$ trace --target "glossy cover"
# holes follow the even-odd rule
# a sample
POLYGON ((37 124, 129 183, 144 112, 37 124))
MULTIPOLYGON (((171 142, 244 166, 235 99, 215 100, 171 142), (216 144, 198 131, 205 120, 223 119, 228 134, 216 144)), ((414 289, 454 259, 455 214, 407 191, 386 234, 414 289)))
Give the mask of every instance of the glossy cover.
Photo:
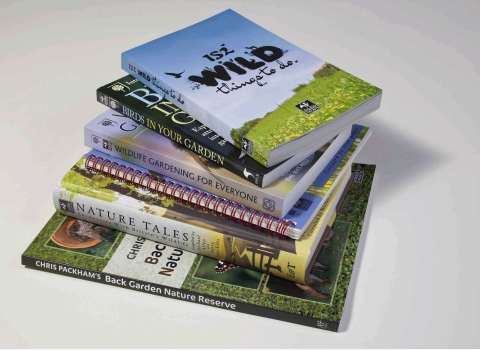
MULTIPOLYGON (((110 228, 119 230, 158 242, 225 261, 234 263, 301 283, 305 283, 307 267, 313 256, 323 230, 348 183, 350 171, 344 174, 313 219, 303 238, 295 241, 263 232, 250 226, 245 226, 228 219, 211 211, 201 210, 187 202, 173 200, 170 196, 150 192, 126 182, 106 176, 101 173, 93 173, 84 167, 86 158, 82 158, 64 177, 60 183, 54 187, 53 198, 55 208, 63 214, 110 228), (287 267, 290 263, 298 268, 294 275, 289 274, 287 267), (260 255, 268 254, 268 259, 255 259, 260 255)), ((92 150, 87 156, 99 153, 92 150)))
MULTIPOLYGON (((338 140, 334 140, 301 161, 268 186, 262 189, 252 183, 243 176, 238 176, 186 148, 180 146, 169 138, 163 137, 139 124, 111 110, 107 110, 85 126, 85 145, 89 147, 142 167, 168 176, 175 180, 180 181, 257 210, 262 211, 277 217, 284 217, 311 183, 304 183, 307 172, 312 180, 311 171, 315 172, 313 179, 317 177, 326 165, 329 170, 323 174, 332 175, 334 168, 327 163, 334 157, 338 158, 343 153, 348 150, 358 137, 359 133, 356 128, 350 132, 349 138, 342 143, 343 136, 338 140), (296 188, 297 198, 292 197, 296 188), (316 169, 317 163, 324 164, 316 169), (303 188, 299 193, 298 187, 303 188)), ((245 171, 248 178, 254 176, 245 171)))
POLYGON ((147 293, 285 321, 336 332, 341 319, 353 269, 358 245, 360 240, 375 169, 375 165, 362 165, 356 164, 353 169, 353 182, 340 207, 336 209, 336 218, 331 220, 323 235, 325 239, 306 284, 302 285, 209 258, 126 234, 102 226, 90 224, 56 213, 22 255, 22 264, 32 268, 122 287, 147 293))
MULTIPOLYGON (((275 178, 270 174, 275 174, 279 167, 285 168, 285 171, 297 164, 324 144, 320 144, 309 152, 299 154, 274 166, 266 167, 244 153, 231 143, 181 109, 178 102, 172 103, 165 99, 163 94, 158 94, 131 76, 125 76, 97 89, 97 101, 114 110, 118 116, 122 115, 147 128, 158 134, 170 139, 173 143, 187 149, 190 153, 201 156, 211 162, 213 166, 223 168, 237 175, 262 188, 271 183, 275 178)), ((123 123, 119 125, 124 132, 130 128, 123 123)))
POLYGON ((122 69, 165 97, 206 125, 214 128, 218 134, 244 151, 265 166, 269 164, 269 154, 271 150, 325 125, 380 93, 380 89, 332 65, 279 37, 231 10, 227 10, 205 20, 122 53, 122 69))

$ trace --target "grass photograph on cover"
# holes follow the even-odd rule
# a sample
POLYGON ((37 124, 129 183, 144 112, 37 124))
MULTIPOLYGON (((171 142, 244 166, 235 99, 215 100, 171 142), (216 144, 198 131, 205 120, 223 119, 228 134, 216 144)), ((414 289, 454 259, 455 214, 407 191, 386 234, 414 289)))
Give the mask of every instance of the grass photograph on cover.
POLYGON ((263 274, 260 272, 238 266, 234 264, 221 261, 202 256, 195 273, 193 277, 208 280, 228 284, 240 287, 258 290, 263 274))
POLYGON ((295 94, 283 102, 273 111, 266 113, 264 117, 245 122, 242 127, 231 130, 231 136, 236 146, 241 148, 243 137, 254 143, 253 158, 260 157, 267 159, 270 150, 288 141, 298 137, 330 121, 370 98, 380 93, 380 89, 348 73, 329 63, 325 62, 317 71, 313 72, 310 82, 300 84, 292 90, 295 94), (309 115, 294 106, 306 100, 311 101, 320 108, 309 115))
MULTIPOLYGON (((318 279, 329 280, 322 287, 316 283, 304 286, 263 274, 258 289, 240 288, 227 280, 220 282, 213 279, 204 279, 197 278, 196 273, 202 262, 202 256, 197 256, 182 287, 182 289, 228 299, 271 308, 297 314, 305 315, 335 322, 340 322, 355 260, 375 170, 375 165, 368 165, 354 164, 353 173, 364 172, 362 177, 356 176, 337 214, 336 220, 332 226, 333 233, 331 239, 325 242, 331 246, 327 249, 323 248, 317 259, 326 269, 312 272, 318 279)), ((217 261, 213 260, 210 267, 211 271, 217 261)), ((234 270, 244 268, 239 267, 234 270)))

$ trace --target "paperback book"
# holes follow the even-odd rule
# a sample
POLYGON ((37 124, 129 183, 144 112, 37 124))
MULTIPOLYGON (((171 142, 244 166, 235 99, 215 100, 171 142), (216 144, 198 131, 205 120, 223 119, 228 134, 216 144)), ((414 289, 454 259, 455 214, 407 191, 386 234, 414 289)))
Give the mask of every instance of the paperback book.
POLYGON ((249 182, 246 178, 253 176, 244 169, 244 176, 237 176, 203 157, 199 156, 187 148, 180 146, 169 138, 163 137, 139 124, 126 118, 112 110, 108 110, 94 119, 85 126, 85 145, 114 157, 119 158, 146 169, 166 175, 173 179, 241 204, 253 209, 264 212, 276 217, 283 217, 294 207, 302 204, 297 201, 317 177, 322 173, 322 177, 326 179, 332 174, 336 166, 357 139, 364 143, 368 128, 355 125, 351 128, 344 131, 336 138, 323 147, 301 161, 282 175, 268 186, 262 189, 249 182), (344 142, 344 134, 349 136, 344 142))
POLYGON ((376 166, 354 164, 351 184, 341 205, 337 207, 322 235, 324 240, 305 284, 299 284, 239 266, 196 254, 143 238, 137 237, 109 228, 65 216, 56 212, 22 256, 22 264, 32 268, 162 296, 270 318, 336 332, 340 323, 351 278, 376 166))
MULTIPOLYGON (((195 24, 122 53, 122 69, 209 127, 214 127, 216 133, 239 148, 263 165, 269 167, 307 150, 319 148, 319 143, 326 143, 355 121, 379 108, 382 90, 311 54, 250 21, 232 10, 228 10, 195 24)), ((151 101, 148 107, 155 108, 156 101, 151 101)), ((149 94, 145 91, 144 98, 149 94)))
MULTIPOLYGON (((207 160, 215 167, 223 168, 243 178, 261 188, 265 187, 278 178, 285 172, 329 142, 316 143, 312 148, 296 154, 283 162, 271 167, 266 167, 244 153, 228 141, 184 111, 176 104, 171 102, 164 98, 164 94, 158 94, 131 76, 126 76, 99 88, 97 92, 97 101, 109 107, 116 112, 112 115, 124 116, 152 131, 167 138, 180 149, 186 149, 190 153, 207 160)), ((109 127, 116 125, 122 131, 127 132, 135 127, 125 121, 117 122, 107 117, 102 122, 102 126, 109 127)), ((339 143, 346 142, 347 134, 340 132, 337 138, 339 143)), ((160 149, 153 147, 152 151, 160 149)))

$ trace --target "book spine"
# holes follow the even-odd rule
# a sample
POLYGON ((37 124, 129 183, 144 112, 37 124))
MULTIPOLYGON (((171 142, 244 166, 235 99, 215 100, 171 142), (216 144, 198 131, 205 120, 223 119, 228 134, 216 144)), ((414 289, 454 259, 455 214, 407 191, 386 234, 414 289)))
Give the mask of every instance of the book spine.
MULTIPOLYGON (((162 115, 163 118, 154 115, 150 110, 148 114, 138 108, 133 104, 128 103, 127 99, 120 100, 117 96, 113 97, 109 89, 103 89, 101 88, 97 90, 97 101, 124 115, 138 123, 175 142, 209 160, 231 172, 243 178, 261 188, 263 187, 263 174, 244 163, 241 158, 233 156, 228 152, 225 152, 222 147, 214 148, 203 139, 196 134, 192 132, 187 133, 185 129, 179 127, 174 123, 167 122, 169 119, 162 115)), ((239 151, 234 153, 242 154, 239 151)))
POLYGON ((175 180, 183 182, 214 194, 239 203, 259 211, 265 211, 264 204, 265 202, 269 203, 273 201, 275 203, 274 210, 268 212, 273 216, 282 217, 287 213, 283 213, 284 205, 284 198, 272 195, 265 196, 265 192, 258 187, 245 186, 242 182, 232 181, 224 176, 222 179, 212 179, 212 173, 202 168, 193 168, 179 159, 174 159, 161 154, 161 150, 155 151, 130 143, 116 137, 112 137, 105 133, 85 127, 84 134, 84 140, 86 146, 141 167, 156 172, 166 175, 175 180))
POLYGON ((187 291, 173 287, 169 287, 158 284, 116 275, 62 264, 43 259, 34 258, 22 255, 22 264, 28 267, 35 269, 58 274, 115 286, 146 293, 158 295, 173 299, 182 300, 198 304, 212 306, 218 308, 264 317, 330 331, 337 332, 339 323, 297 314, 288 313, 286 312, 264 307, 207 295, 194 292, 187 291), (125 281, 121 284, 108 282, 117 280, 125 281))
MULTIPOLYGON (((241 241, 245 245, 258 246, 257 243, 190 224, 186 222, 179 221, 162 216, 162 212, 149 213, 148 208, 144 211, 134 208, 127 199, 123 200, 111 201, 107 193, 104 197, 102 193, 91 193, 88 188, 70 184, 69 191, 59 185, 54 187, 53 196, 55 208, 62 214, 124 232, 174 247, 220 260, 255 269, 265 273, 270 273, 278 277, 304 284, 308 257, 303 254, 298 254, 280 250, 277 255, 276 260, 281 268, 273 270, 265 269, 263 265, 255 266, 242 265, 242 260, 236 261, 231 253, 234 249, 234 240, 241 241), (297 273, 291 274, 287 266, 296 266, 297 273), (71 189, 76 187, 76 191, 71 189)), ((259 231, 259 235, 266 234, 259 231)))

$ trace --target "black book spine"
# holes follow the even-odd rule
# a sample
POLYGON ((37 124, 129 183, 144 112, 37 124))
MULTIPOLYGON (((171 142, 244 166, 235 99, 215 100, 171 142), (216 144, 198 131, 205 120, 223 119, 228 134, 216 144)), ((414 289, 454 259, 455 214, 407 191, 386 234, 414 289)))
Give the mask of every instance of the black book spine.
POLYGON ((116 275, 99 272, 40 259, 30 257, 22 255, 22 264, 28 267, 44 271, 92 281, 142 292, 192 302, 198 304, 213 306, 219 308, 278 320, 330 331, 337 332, 339 323, 333 322, 311 317, 272 309, 240 302, 174 288, 116 275))
POLYGON ((164 98, 160 100, 157 94, 149 105, 147 98, 156 94, 140 83, 133 83, 132 88, 133 92, 111 89, 116 84, 128 88, 125 77, 107 86, 102 87, 97 90, 97 101, 140 124, 202 156, 217 165, 245 179, 259 187, 263 188, 263 176, 271 169, 267 168, 248 156, 243 154, 239 149, 187 114, 164 98), (151 94, 146 96, 145 91, 151 94), (142 91, 135 94, 138 90, 142 91))

